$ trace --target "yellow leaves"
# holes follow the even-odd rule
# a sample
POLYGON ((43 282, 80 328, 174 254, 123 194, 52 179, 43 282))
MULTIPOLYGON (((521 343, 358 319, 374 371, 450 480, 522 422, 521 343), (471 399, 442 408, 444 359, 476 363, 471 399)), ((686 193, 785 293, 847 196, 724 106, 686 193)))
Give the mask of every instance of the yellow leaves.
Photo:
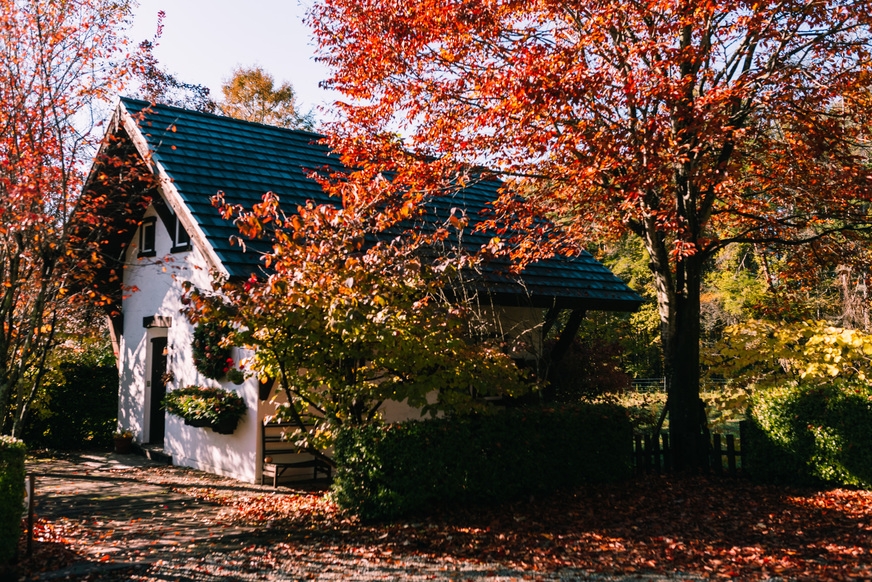
POLYGON ((750 377, 753 382, 770 381, 777 382, 779 378, 792 377, 811 382, 819 382, 838 377, 863 379, 872 374, 872 336, 860 331, 835 327, 820 321, 787 324, 759 321, 751 321, 728 327, 715 357, 711 358, 717 372, 732 376, 738 375, 750 377))
POLYGON ((263 224, 255 215, 247 214, 237 218, 236 225, 240 232, 245 236, 251 239, 258 238, 263 231, 263 224))
POLYGON ((446 48, 442 48, 439 52, 439 56, 448 63, 452 63, 457 62, 458 58, 456 54, 446 48))
POLYGON ((287 282, 281 279, 274 278, 270 278, 269 285, 271 292, 276 295, 281 296, 285 295, 288 290, 288 286, 287 282))

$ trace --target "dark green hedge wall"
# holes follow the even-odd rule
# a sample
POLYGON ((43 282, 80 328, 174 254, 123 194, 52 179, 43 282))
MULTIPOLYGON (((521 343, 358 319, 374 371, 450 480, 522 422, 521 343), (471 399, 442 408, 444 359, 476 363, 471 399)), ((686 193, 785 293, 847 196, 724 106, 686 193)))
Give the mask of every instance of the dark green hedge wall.
POLYGON ((0 565, 9 563, 14 556, 19 538, 21 534, 21 522, 23 510, 25 468, 24 464, 26 449, 22 441, 6 436, 0 436, 0 565))
POLYGON ((749 452, 744 465, 753 478, 767 482, 805 484, 838 484, 872 488, 872 389, 867 385, 850 384, 837 381, 825 387, 788 386, 759 393, 753 400, 748 412, 750 428, 747 434, 749 452))
POLYGON ((342 430, 338 436, 334 457, 337 464, 334 495, 340 506, 356 513, 366 520, 390 519, 448 504, 495 503, 585 482, 601 482, 627 478, 632 472, 631 446, 632 430, 626 411, 617 405, 591 404, 555 409, 508 409, 492 415, 429 420, 342 430))

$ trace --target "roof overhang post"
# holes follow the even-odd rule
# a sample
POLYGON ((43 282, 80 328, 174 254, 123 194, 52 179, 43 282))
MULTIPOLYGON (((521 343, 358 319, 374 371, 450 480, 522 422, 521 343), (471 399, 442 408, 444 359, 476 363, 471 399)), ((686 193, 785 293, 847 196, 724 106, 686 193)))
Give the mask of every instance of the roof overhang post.
POLYGON ((560 361, 567 353, 586 315, 585 309, 573 309, 566 324, 563 328, 558 339, 550 353, 550 360, 552 363, 560 361))
POLYGON ((541 339, 543 343, 551 329, 557 321, 558 317, 562 310, 554 303, 546 313, 541 331, 541 339))

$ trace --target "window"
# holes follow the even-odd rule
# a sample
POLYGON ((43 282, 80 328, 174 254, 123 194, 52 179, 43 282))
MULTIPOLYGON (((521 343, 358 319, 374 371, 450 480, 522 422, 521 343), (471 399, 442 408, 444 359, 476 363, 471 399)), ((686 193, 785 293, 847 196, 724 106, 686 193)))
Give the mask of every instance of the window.
POLYGON ((156 217, 146 217, 142 222, 140 226, 139 249, 138 257, 150 257, 156 255, 155 241, 156 237, 156 217))
POLYGON ((172 230, 171 234, 173 242, 171 252, 181 252, 191 250, 191 240, 189 235, 179 220, 177 215, 173 215, 172 230))

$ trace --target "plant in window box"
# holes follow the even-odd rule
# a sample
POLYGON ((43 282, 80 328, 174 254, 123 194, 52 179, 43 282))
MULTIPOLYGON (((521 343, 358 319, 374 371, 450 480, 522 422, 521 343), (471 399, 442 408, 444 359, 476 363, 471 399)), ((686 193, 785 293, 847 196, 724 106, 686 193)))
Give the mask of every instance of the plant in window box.
POLYGON ((162 403, 164 407, 169 413, 183 418, 187 425, 202 427, 208 427, 221 434, 232 434, 246 410, 246 406, 241 396, 235 392, 218 388, 195 386, 186 387, 168 392, 162 403))

